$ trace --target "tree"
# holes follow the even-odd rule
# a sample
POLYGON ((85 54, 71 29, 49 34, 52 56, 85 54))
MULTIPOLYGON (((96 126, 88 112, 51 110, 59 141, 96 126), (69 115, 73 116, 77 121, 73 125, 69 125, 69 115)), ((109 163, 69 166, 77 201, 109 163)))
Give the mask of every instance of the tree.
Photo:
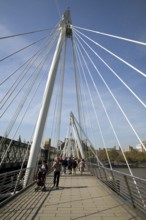
POLYGON ((109 153, 109 157, 111 161, 116 161, 116 160, 119 155, 118 151, 115 149, 113 149, 108 152, 109 153))

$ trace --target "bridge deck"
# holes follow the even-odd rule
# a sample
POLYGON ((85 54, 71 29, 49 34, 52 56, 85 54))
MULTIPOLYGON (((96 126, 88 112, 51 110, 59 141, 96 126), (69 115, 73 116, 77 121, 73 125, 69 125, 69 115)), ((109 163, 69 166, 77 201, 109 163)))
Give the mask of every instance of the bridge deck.
POLYGON ((64 176, 61 176, 60 183, 60 188, 57 190, 51 187, 52 181, 52 176, 47 178, 47 182, 51 182, 51 184, 47 186, 47 190, 44 192, 39 191, 38 193, 34 191, 35 186, 31 187, 2 208, 0 210, 0 220, 8 219, 22 219, 49 220, 77 220, 75 219, 84 220, 121 220, 128 220, 132 219, 139 220, 145 219, 138 215, 135 210, 131 208, 121 199, 117 197, 115 193, 108 189, 99 181, 94 177, 87 172, 82 176, 78 174, 75 176, 68 175, 64 176))

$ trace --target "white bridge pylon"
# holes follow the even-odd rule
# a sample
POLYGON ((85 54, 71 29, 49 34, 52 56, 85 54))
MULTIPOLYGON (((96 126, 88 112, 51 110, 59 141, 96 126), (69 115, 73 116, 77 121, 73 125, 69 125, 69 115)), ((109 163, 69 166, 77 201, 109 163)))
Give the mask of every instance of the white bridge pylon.
POLYGON ((24 179, 24 187, 28 185, 32 182, 33 178, 33 172, 31 172, 31 169, 35 169, 40 148, 42 140, 44 129, 47 117, 51 99, 52 94, 55 81, 58 68, 58 66, 62 49, 63 43, 66 37, 71 37, 72 33, 71 20, 70 16, 70 12, 68 9, 64 14, 60 23, 59 28, 60 33, 56 48, 50 68, 48 75, 48 79, 46 85, 46 87, 44 93, 42 105, 40 110, 38 119, 36 125, 33 138, 32 146, 31 146, 29 159, 27 165, 27 170, 24 179))
POLYGON ((73 113, 71 111, 70 116, 70 126, 71 126, 73 131, 74 139, 70 138, 66 138, 65 144, 61 154, 61 157, 62 155, 64 159, 66 157, 70 157, 72 156, 80 159, 82 159, 80 158, 85 159, 85 154, 83 148, 82 142, 75 122, 73 113))

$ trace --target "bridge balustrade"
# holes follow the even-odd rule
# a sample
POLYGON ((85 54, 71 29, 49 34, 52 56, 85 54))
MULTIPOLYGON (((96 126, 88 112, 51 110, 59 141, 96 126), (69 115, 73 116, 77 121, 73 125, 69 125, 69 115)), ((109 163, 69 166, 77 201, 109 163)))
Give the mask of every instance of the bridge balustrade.
POLYGON ((129 203, 135 208, 145 214, 146 214, 146 180, 133 176, 114 170, 111 170, 111 169, 99 166, 97 164, 93 163, 87 163, 89 171, 101 181, 129 203))
MULTIPOLYGON (((0 206, 4 205, 6 203, 10 200, 14 198, 15 196, 19 194, 33 184, 37 183, 36 182, 35 173, 36 173, 36 169, 34 168, 29 169, 25 168, 24 169, 8 172, 0 174, 0 206), (24 178, 26 173, 30 172, 28 173, 33 172, 34 177, 32 181, 29 185, 29 186, 24 187, 24 178)), ((49 174, 52 170, 52 163, 49 163, 48 168, 48 172, 49 174)))
MULTIPOLYGON (((4 173, 0 174, 0 204, 1 204, 7 200, 14 196, 18 193, 19 193, 23 190, 23 186, 24 176, 27 169, 21 169, 23 170, 18 170, 4 173)), ((32 169, 32 173, 33 171, 35 169, 32 169)))

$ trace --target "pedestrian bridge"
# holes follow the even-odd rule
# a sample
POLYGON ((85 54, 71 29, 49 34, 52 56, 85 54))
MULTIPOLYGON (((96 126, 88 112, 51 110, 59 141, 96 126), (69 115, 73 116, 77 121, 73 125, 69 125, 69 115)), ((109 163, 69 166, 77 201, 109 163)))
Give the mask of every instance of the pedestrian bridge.
POLYGON ((35 182, 25 189, 22 189, 19 193, 15 193, 15 195, 1 202, 0 215, 0 220, 11 219, 39 219, 43 220, 48 219, 53 220, 58 219, 69 220, 78 219, 111 220, 129 220, 133 219, 138 220, 144 220, 146 215, 146 209, 145 205, 146 199, 145 189, 146 181, 137 178, 131 177, 128 175, 117 172, 109 173, 108 169, 97 168, 96 165, 92 166, 88 164, 88 171, 86 170, 82 176, 78 171, 76 175, 61 175, 59 189, 53 188, 53 176, 52 172, 47 176, 46 183, 46 191, 41 191, 35 192, 36 183, 35 182))
POLYGON ((21 170, 0 174, 0 219, 64 219, 84 219, 119 220, 146 219, 146 180, 134 176, 129 165, 129 162, 125 155, 123 147, 128 146, 134 143, 139 145, 142 153, 146 152, 145 136, 145 120, 146 116, 145 83, 146 75, 143 69, 144 62, 137 63, 140 58, 145 57, 145 50, 140 47, 145 47, 146 43, 131 39, 73 25, 71 21, 70 10, 66 10, 56 27, 52 28, 4 36, 0 38, 6 47, 3 51, 1 62, 2 79, 0 83, 1 94, 0 117, 1 138, 0 143, 0 168, 5 167, 6 162, 12 162, 12 158, 18 157, 21 162, 21 170), (64 148, 60 143, 60 156, 82 158, 86 160, 88 170, 82 176, 78 174, 74 176, 69 175, 61 176, 60 188, 56 191, 52 186, 52 170, 47 177, 47 191, 35 192, 34 172, 41 149, 42 140, 45 135, 51 137, 52 145, 58 150, 58 141, 65 137, 64 148), (112 164, 114 160, 108 151, 109 146, 117 146, 120 152, 121 161, 125 161, 130 175, 113 170, 112 164), (4 40, 9 40, 23 36, 26 41, 27 45, 23 45, 14 51, 7 51, 9 44, 4 40), (19 144, 15 140, 19 136, 19 143, 22 135, 28 144, 16 149, 15 144, 19 144), (106 158, 98 158, 97 148, 105 148, 106 158), (31 45, 36 47, 23 55, 18 52, 24 52, 26 48, 32 49, 31 45), (106 160, 110 168, 103 167, 106 160), (77 119, 70 112, 73 108, 77 119), (101 44, 98 36, 102 36, 103 43, 101 44), (69 123, 66 116, 70 113, 69 123), (64 65, 68 59, 69 66, 64 65), (44 31, 49 31, 46 37, 44 31), (103 38, 108 37, 107 43, 103 38), (116 39, 114 44, 111 39, 116 39), (27 164, 27 169, 22 168, 27 164), (74 145, 70 144, 74 139, 74 145), (70 43, 67 48, 68 39, 70 43), (114 48, 109 49, 113 44, 114 48), (17 55, 16 59, 12 57, 17 55), (30 148, 29 143, 32 143, 30 148))

